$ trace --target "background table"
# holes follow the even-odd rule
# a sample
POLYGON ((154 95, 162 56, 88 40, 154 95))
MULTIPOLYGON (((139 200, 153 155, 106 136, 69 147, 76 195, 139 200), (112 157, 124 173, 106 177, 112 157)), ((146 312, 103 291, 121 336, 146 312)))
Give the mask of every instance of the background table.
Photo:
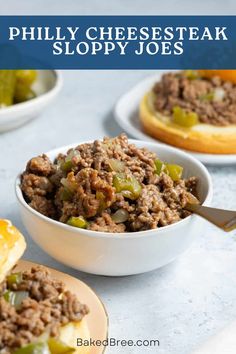
MULTIPOLYGON (((160 339, 160 348, 127 348, 108 349, 107 353, 135 354, 148 353, 175 354, 189 354, 194 347, 236 318, 236 232, 226 234, 206 223, 204 231, 188 252, 175 262, 159 270, 143 275, 115 278, 87 275, 64 266, 48 256, 34 244, 26 232, 19 217, 14 190, 15 177, 27 160, 33 156, 56 147, 82 140, 89 140, 106 135, 114 136, 122 132, 114 121, 112 114, 113 105, 121 94, 152 72, 138 71, 65 71, 63 88, 56 102, 38 119, 16 130, 0 135, 0 216, 9 219, 26 234, 28 246, 25 258, 53 267, 78 277, 87 283, 100 295, 108 310, 110 322, 110 336, 119 339, 160 339)), ((82 2, 69 0, 65 1, 43 1, 9 0, 1 4, 0 14, 188 14, 236 14, 236 7, 233 0, 215 3, 214 1, 195 2, 185 1, 169 1, 161 2, 148 0, 142 1, 92 1, 82 2)), ((225 167, 219 168, 209 167, 213 179, 214 189, 213 206, 236 209, 236 167, 225 167)))

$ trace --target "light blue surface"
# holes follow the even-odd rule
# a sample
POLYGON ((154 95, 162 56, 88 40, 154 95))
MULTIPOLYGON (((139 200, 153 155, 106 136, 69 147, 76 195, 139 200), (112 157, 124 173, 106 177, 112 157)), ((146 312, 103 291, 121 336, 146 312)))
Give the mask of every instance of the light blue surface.
MULTIPOLYGON (((189 354, 194 347, 232 321, 236 318, 236 233, 225 234, 207 223, 203 233, 188 252, 177 261, 159 270, 143 275, 120 278, 109 278, 84 274, 63 266, 48 256, 35 245, 26 233, 19 217, 14 190, 15 177, 29 158, 44 151, 81 140, 89 140, 106 135, 115 135, 121 132, 120 128, 115 124, 111 112, 114 104, 120 95, 151 72, 141 71, 82 71, 72 72, 63 72, 64 86, 55 104, 36 120, 17 130, 0 135, 0 193, 1 197, 0 210, 1 217, 9 218, 26 234, 28 247, 25 258, 51 266, 74 275, 89 284, 102 298, 108 311, 110 320, 110 336, 120 339, 160 339, 159 349, 129 348, 108 349, 107 353, 133 354, 150 353, 173 354, 189 354)), ((231 1, 217 2, 222 4, 217 7, 215 1, 194 2, 167 1, 163 3, 158 1, 94 1, 82 2, 69 0, 65 1, 25 1, 9 0, 1 5, 1 14, 143 14, 185 13, 194 14, 204 13, 235 14, 235 3, 231 1)), ((236 209, 236 167, 226 167, 218 168, 210 167, 210 172, 213 178, 214 192, 213 204, 218 207, 236 209)))

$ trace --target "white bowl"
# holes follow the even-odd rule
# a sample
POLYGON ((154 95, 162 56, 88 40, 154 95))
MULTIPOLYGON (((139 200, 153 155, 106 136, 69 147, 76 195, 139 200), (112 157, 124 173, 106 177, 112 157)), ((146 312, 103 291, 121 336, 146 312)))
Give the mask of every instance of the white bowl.
POLYGON ((28 101, 20 103, 7 107, 0 109, 0 132, 8 131, 9 130, 14 129, 20 126, 36 117, 51 103, 58 93, 62 85, 62 77, 59 71, 51 70, 37 70, 37 79, 32 87, 36 94, 36 97, 28 101))
MULTIPOLYGON (((118 276, 136 274, 150 271, 163 266, 174 260, 188 248, 195 238, 201 231, 202 219, 196 215, 192 215, 174 224, 152 230, 128 233, 109 233, 78 229, 48 218, 39 213, 30 207, 25 201, 20 188, 20 176, 18 176, 16 183, 16 193, 20 208, 20 211, 24 225, 35 242, 46 252, 57 260, 69 266, 88 273, 111 276, 118 276)), ((199 186, 198 191, 201 202, 205 205, 209 205, 212 198, 212 185, 211 178, 206 168, 199 161, 187 154, 177 149, 166 146, 134 140, 130 140, 139 147, 145 147, 157 153, 162 160, 182 165, 184 168, 184 177, 197 176, 199 179, 199 186)), ((59 153, 65 153, 70 147, 77 145, 75 144, 50 151, 47 155, 53 160, 59 153)))

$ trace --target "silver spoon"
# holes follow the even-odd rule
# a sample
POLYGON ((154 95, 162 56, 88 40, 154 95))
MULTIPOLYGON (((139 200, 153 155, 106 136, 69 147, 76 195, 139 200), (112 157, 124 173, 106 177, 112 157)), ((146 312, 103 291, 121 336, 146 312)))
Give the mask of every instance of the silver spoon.
POLYGON ((231 231, 236 228, 236 211, 226 210, 203 206, 199 204, 192 204, 188 203, 187 205, 186 203, 185 209, 198 215, 206 219, 210 222, 227 232, 231 231))

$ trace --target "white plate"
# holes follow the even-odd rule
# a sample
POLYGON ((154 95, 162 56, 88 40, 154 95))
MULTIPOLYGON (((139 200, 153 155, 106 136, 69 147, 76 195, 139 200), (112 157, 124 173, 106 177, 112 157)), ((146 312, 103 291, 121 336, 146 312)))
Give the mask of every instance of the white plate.
MULTIPOLYGON (((146 92, 150 90, 154 83, 160 80, 161 76, 168 71, 157 71, 159 72, 155 75, 147 78, 139 83, 130 90, 119 99, 115 106, 114 111, 115 118, 118 124, 128 133, 135 138, 147 141, 156 142, 167 145, 151 137, 143 132, 140 125, 138 113, 140 100, 146 92)), ((197 153, 184 150, 198 159, 202 162, 206 164, 223 165, 232 164, 236 164, 236 154, 232 154, 226 155, 197 153)))
POLYGON ((50 104, 58 93, 61 87, 62 83, 62 78, 60 72, 53 70, 37 70, 37 79, 32 87, 36 94, 36 97, 28 101, 12 105, 12 106, 0 109, 0 132, 4 132, 9 130, 14 129, 22 125, 36 117, 50 104))

